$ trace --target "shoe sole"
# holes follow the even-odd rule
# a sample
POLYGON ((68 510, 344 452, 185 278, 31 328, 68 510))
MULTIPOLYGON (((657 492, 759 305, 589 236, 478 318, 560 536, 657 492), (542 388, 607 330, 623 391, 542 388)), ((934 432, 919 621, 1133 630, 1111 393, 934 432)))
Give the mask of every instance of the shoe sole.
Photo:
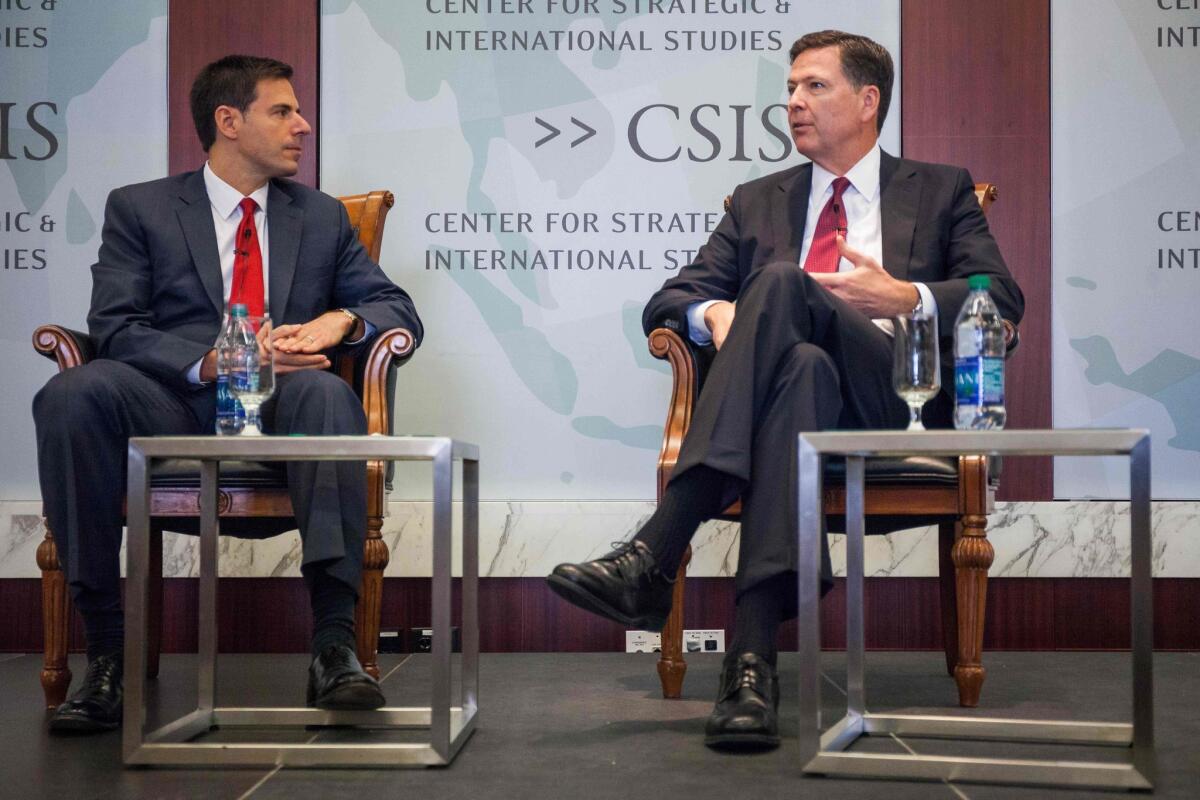
POLYGON ((86 717, 65 716, 52 718, 47 726, 51 733, 71 733, 75 734, 90 733, 98 733, 116 730, 121 724, 120 720, 113 722, 102 722, 86 717))
POLYGON ((323 710, 375 710, 385 705, 386 701, 379 687, 364 683, 350 683, 336 687, 324 696, 316 699, 311 705, 323 710))
POLYGON ((552 591, 560 597, 573 605, 623 625, 629 628, 644 630, 651 632, 660 632, 665 625, 666 617, 647 616, 631 617, 617 610, 601 599, 574 582, 553 574, 545 578, 552 591))
POLYGON ((781 740, 779 736, 766 734, 718 734, 720 735, 707 736, 704 741, 705 745, 714 749, 735 752, 740 751, 744 752, 768 750, 779 747, 781 740))

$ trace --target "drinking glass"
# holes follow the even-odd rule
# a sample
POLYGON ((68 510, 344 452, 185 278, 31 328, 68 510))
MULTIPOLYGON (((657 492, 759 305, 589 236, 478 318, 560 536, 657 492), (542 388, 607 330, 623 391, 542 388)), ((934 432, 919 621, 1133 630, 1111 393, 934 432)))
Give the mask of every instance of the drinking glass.
POLYGON ((248 316, 242 321, 255 344, 235 348, 230 378, 230 388, 245 410, 246 418, 245 426, 239 435, 248 436, 258 436, 263 434, 259 407, 272 395, 274 389, 273 352, 271 337, 271 319, 265 316, 248 316))
POLYGON ((893 363, 893 385, 895 392, 909 405, 910 415, 909 431, 920 431, 925 430, 921 420, 921 411, 924 404, 937 395, 940 389, 940 360, 937 319, 935 315, 925 312, 918 312, 897 317, 894 322, 893 363))

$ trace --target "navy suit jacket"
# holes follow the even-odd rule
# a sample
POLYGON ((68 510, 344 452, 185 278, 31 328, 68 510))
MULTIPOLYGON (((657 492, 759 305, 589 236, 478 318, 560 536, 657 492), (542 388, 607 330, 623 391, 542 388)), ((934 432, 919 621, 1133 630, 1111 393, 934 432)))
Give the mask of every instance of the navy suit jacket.
MULTIPOLYGON (((88 324, 99 357, 126 362, 186 396, 201 391, 187 380, 188 370, 211 349, 219 334, 223 311, 223 281, 212 214, 201 170, 116 189, 108 197, 98 261, 92 266, 93 284, 88 324)), ((350 224, 345 208, 336 198, 288 180, 271 181, 266 210, 270 240, 268 310, 275 324, 305 323, 332 309, 346 307, 382 331, 396 326, 410 329, 419 345, 424 330, 409 296, 392 282, 367 255, 350 224)))
MULTIPOLYGON (((926 283, 938 304, 940 337, 947 339, 953 335, 953 323, 968 292, 967 277, 977 273, 991 276, 990 293, 1004 318, 1018 323, 1024 311, 1024 297, 1005 265, 974 194, 974 183, 966 169, 896 158, 885 152, 881 154, 880 175, 883 268, 897 279, 926 283)), ((730 208, 695 259, 652 296, 643 313, 643 326, 647 335, 656 327, 671 327, 687 339, 687 307, 703 300, 735 300, 750 272, 776 260, 799 264, 811 188, 812 165, 808 163, 737 186, 731 198, 730 208)))

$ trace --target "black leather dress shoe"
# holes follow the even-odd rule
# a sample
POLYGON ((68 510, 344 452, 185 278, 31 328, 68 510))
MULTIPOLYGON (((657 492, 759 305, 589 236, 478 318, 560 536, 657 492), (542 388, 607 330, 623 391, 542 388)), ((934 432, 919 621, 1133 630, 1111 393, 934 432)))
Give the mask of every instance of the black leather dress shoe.
POLYGON ((307 691, 307 704, 321 709, 332 710, 370 710, 382 707, 386 702, 378 682, 364 671, 352 647, 342 644, 327 646, 310 664, 307 691))
POLYGON ((747 652, 739 655, 735 663, 724 668, 721 675, 720 693, 715 707, 707 722, 705 744, 713 748, 735 750, 762 750, 776 748, 780 743, 778 728, 778 713, 779 693, 777 673, 771 664, 755 653, 747 652))
POLYGON ((661 631, 672 606, 673 580, 662 573, 649 549, 639 539, 616 546, 614 551, 597 560, 578 564, 559 564, 547 579, 550 588, 561 597, 574 605, 632 628, 653 631, 661 631))
POLYGON ((49 721, 49 731, 56 733, 92 733, 114 730, 120 726, 122 717, 123 687, 123 654, 117 653, 98 657, 89 662, 81 687, 55 710, 49 721))

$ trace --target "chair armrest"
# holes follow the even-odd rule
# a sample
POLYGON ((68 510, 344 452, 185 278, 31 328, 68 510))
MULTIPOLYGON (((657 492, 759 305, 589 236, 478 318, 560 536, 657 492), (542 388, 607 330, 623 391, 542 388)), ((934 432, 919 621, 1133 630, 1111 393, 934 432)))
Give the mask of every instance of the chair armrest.
MULTIPOLYGON (((403 328, 393 328, 379 333, 370 341, 351 350, 337 354, 334 366, 336 373, 350 384, 362 401, 369 434, 393 434, 394 420, 391 412, 396 383, 396 369, 410 357, 414 349, 415 339, 411 332, 403 328)), ((391 491, 395 462, 371 461, 368 467, 369 485, 376 486, 376 481, 381 481, 384 492, 391 491)))
POLYGON ((1017 348, 1019 344, 1019 329, 1016 324, 1006 319, 1002 319, 1005 337, 1005 358, 1010 357, 1017 348))
POLYGON ((369 343, 346 358, 352 370, 352 384, 362 400, 369 434, 391 434, 393 430, 391 409, 395 391, 395 370, 412 355, 415 341, 413 334, 405 328, 393 328, 380 333, 369 343))
POLYGON ((658 328, 652 331, 648 339, 649 351, 654 357, 668 361, 672 370, 673 384, 658 464, 658 495, 660 499, 676 463, 683 438, 689 426, 699 386, 699 371, 696 359, 691 347, 675 332, 666 328, 658 328))
POLYGON ((33 336, 33 346, 36 351, 46 357, 57 362, 60 371, 79 366, 95 359, 95 346, 90 336, 84 333, 56 325, 42 325, 35 330, 33 336))

